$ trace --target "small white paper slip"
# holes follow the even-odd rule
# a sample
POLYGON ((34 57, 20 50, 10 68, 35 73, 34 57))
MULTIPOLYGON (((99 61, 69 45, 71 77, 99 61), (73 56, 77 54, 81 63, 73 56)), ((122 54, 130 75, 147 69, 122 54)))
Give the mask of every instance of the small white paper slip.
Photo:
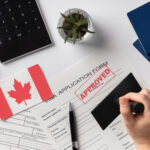
POLYGON ((3 120, 4 120, 14 115, 15 114, 27 109, 43 101, 45 101, 53 97, 52 91, 51 90, 41 69, 39 65, 37 64, 13 75, 7 78, 0 81, 0 119, 3 120))

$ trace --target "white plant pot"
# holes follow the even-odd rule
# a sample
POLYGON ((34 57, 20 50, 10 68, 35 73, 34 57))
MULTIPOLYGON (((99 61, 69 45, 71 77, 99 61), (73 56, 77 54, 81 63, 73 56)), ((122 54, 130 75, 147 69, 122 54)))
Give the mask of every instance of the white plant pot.
MULTIPOLYGON (((84 11, 80 9, 76 8, 71 8, 73 9, 70 9, 64 12, 63 14, 66 16, 68 16, 70 12, 71 13, 78 13, 78 12, 84 16, 84 17, 88 19, 88 30, 93 31, 94 31, 93 25, 90 17, 87 12, 84 11)), ((91 38, 89 37, 93 35, 92 34, 87 32, 81 39, 77 39, 76 42, 77 43, 81 42, 89 38, 91 38)), ((66 35, 63 29, 58 29, 58 31, 61 37, 65 40, 66 35)), ((59 27, 63 26, 64 20, 65 19, 61 16, 58 22, 58 27, 59 27)), ((73 43, 73 39, 72 38, 68 38, 67 42, 73 43)))

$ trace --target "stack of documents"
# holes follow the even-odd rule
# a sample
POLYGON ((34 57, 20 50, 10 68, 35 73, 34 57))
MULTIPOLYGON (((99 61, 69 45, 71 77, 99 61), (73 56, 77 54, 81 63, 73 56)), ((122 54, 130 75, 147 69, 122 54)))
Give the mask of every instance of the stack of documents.
POLYGON ((11 117, 4 121, 0 120, 0 149, 3 150, 72 150, 72 144, 69 119, 69 103, 71 103, 76 117, 77 135, 80 150, 135 150, 135 146, 132 140, 125 130, 121 115, 117 116, 104 130, 100 127, 98 123, 92 114, 92 110, 125 78, 131 72, 139 83, 141 87, 146 87, 140 76, 139 77, 134 68, 130 63, 127 57, 118 49, 104 50, 100 48, 100 51, 92 54, 63 72, 57 75, 52 79, 49 80, 47 84, 39 66, 36 65, 21 72, 16 75, 11 77, 11 84, 7 84, 1 81, 2 90, 7 101, 10 106, 10 110, 19 109, 17 114, 11 115, 11 117), (49 94, 42 103, 40 102, 43 91, 40 87, 47 87, 46 90, 49 94), (19 96, 17 91, 21 89, 26 89, 24 92, 23 96, 19 96), (36 83, 40 80, 35 80, 37 77, 43 80, 44 86, 36 83), (42 76, 32 76, 38 71, 42 76), (52 95, 51 91, 52 90, 54 97, 50 99, 52 95), (50 90, 47 85, 51 85, 51 90, 50 90), (28 107, 34 105, 34 107, 28 107), (48 99, 48 101, 44 101, 48 99))
POLYGON ((130 20, 132 25, 133 25, 134 29, 137 34, 138 38, 139 39, 135 41, 133 45, 134 45, 141 54, 149 61, 150 61, 150 29, 149 31, 150 25, 150 20, 149 22, 150 14, 150 2, 146 4, 128 13, 128 16, 130 20))

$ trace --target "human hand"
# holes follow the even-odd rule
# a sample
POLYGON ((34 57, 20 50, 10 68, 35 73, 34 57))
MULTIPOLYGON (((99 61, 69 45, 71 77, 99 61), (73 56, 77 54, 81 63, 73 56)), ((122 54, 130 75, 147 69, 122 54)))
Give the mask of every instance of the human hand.
POLYGON ((137 93, 129 93, 124 96, 120 97, 119 101, 120 105, 120 111, 123 117, 123 120, 128 132, 132 138, 138 150, 150 150, 150 91, 146 89, 143 89, 141 92, 137 93), (131 111, 130 107, 129 100, 135 101, 143 104, 144 106, 144 112, 140 115, 134 115, 131 111))

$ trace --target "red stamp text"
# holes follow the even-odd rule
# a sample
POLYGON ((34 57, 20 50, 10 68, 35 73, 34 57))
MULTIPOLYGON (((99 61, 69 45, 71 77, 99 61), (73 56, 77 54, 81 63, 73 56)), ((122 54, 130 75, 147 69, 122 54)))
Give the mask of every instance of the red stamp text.
POLYGON ((116 76, 107 65, 104 65, 103 67, 96 72, 89 78, 74 92, 77 97, 85 104, 87 103, 98 93, 116 76))

